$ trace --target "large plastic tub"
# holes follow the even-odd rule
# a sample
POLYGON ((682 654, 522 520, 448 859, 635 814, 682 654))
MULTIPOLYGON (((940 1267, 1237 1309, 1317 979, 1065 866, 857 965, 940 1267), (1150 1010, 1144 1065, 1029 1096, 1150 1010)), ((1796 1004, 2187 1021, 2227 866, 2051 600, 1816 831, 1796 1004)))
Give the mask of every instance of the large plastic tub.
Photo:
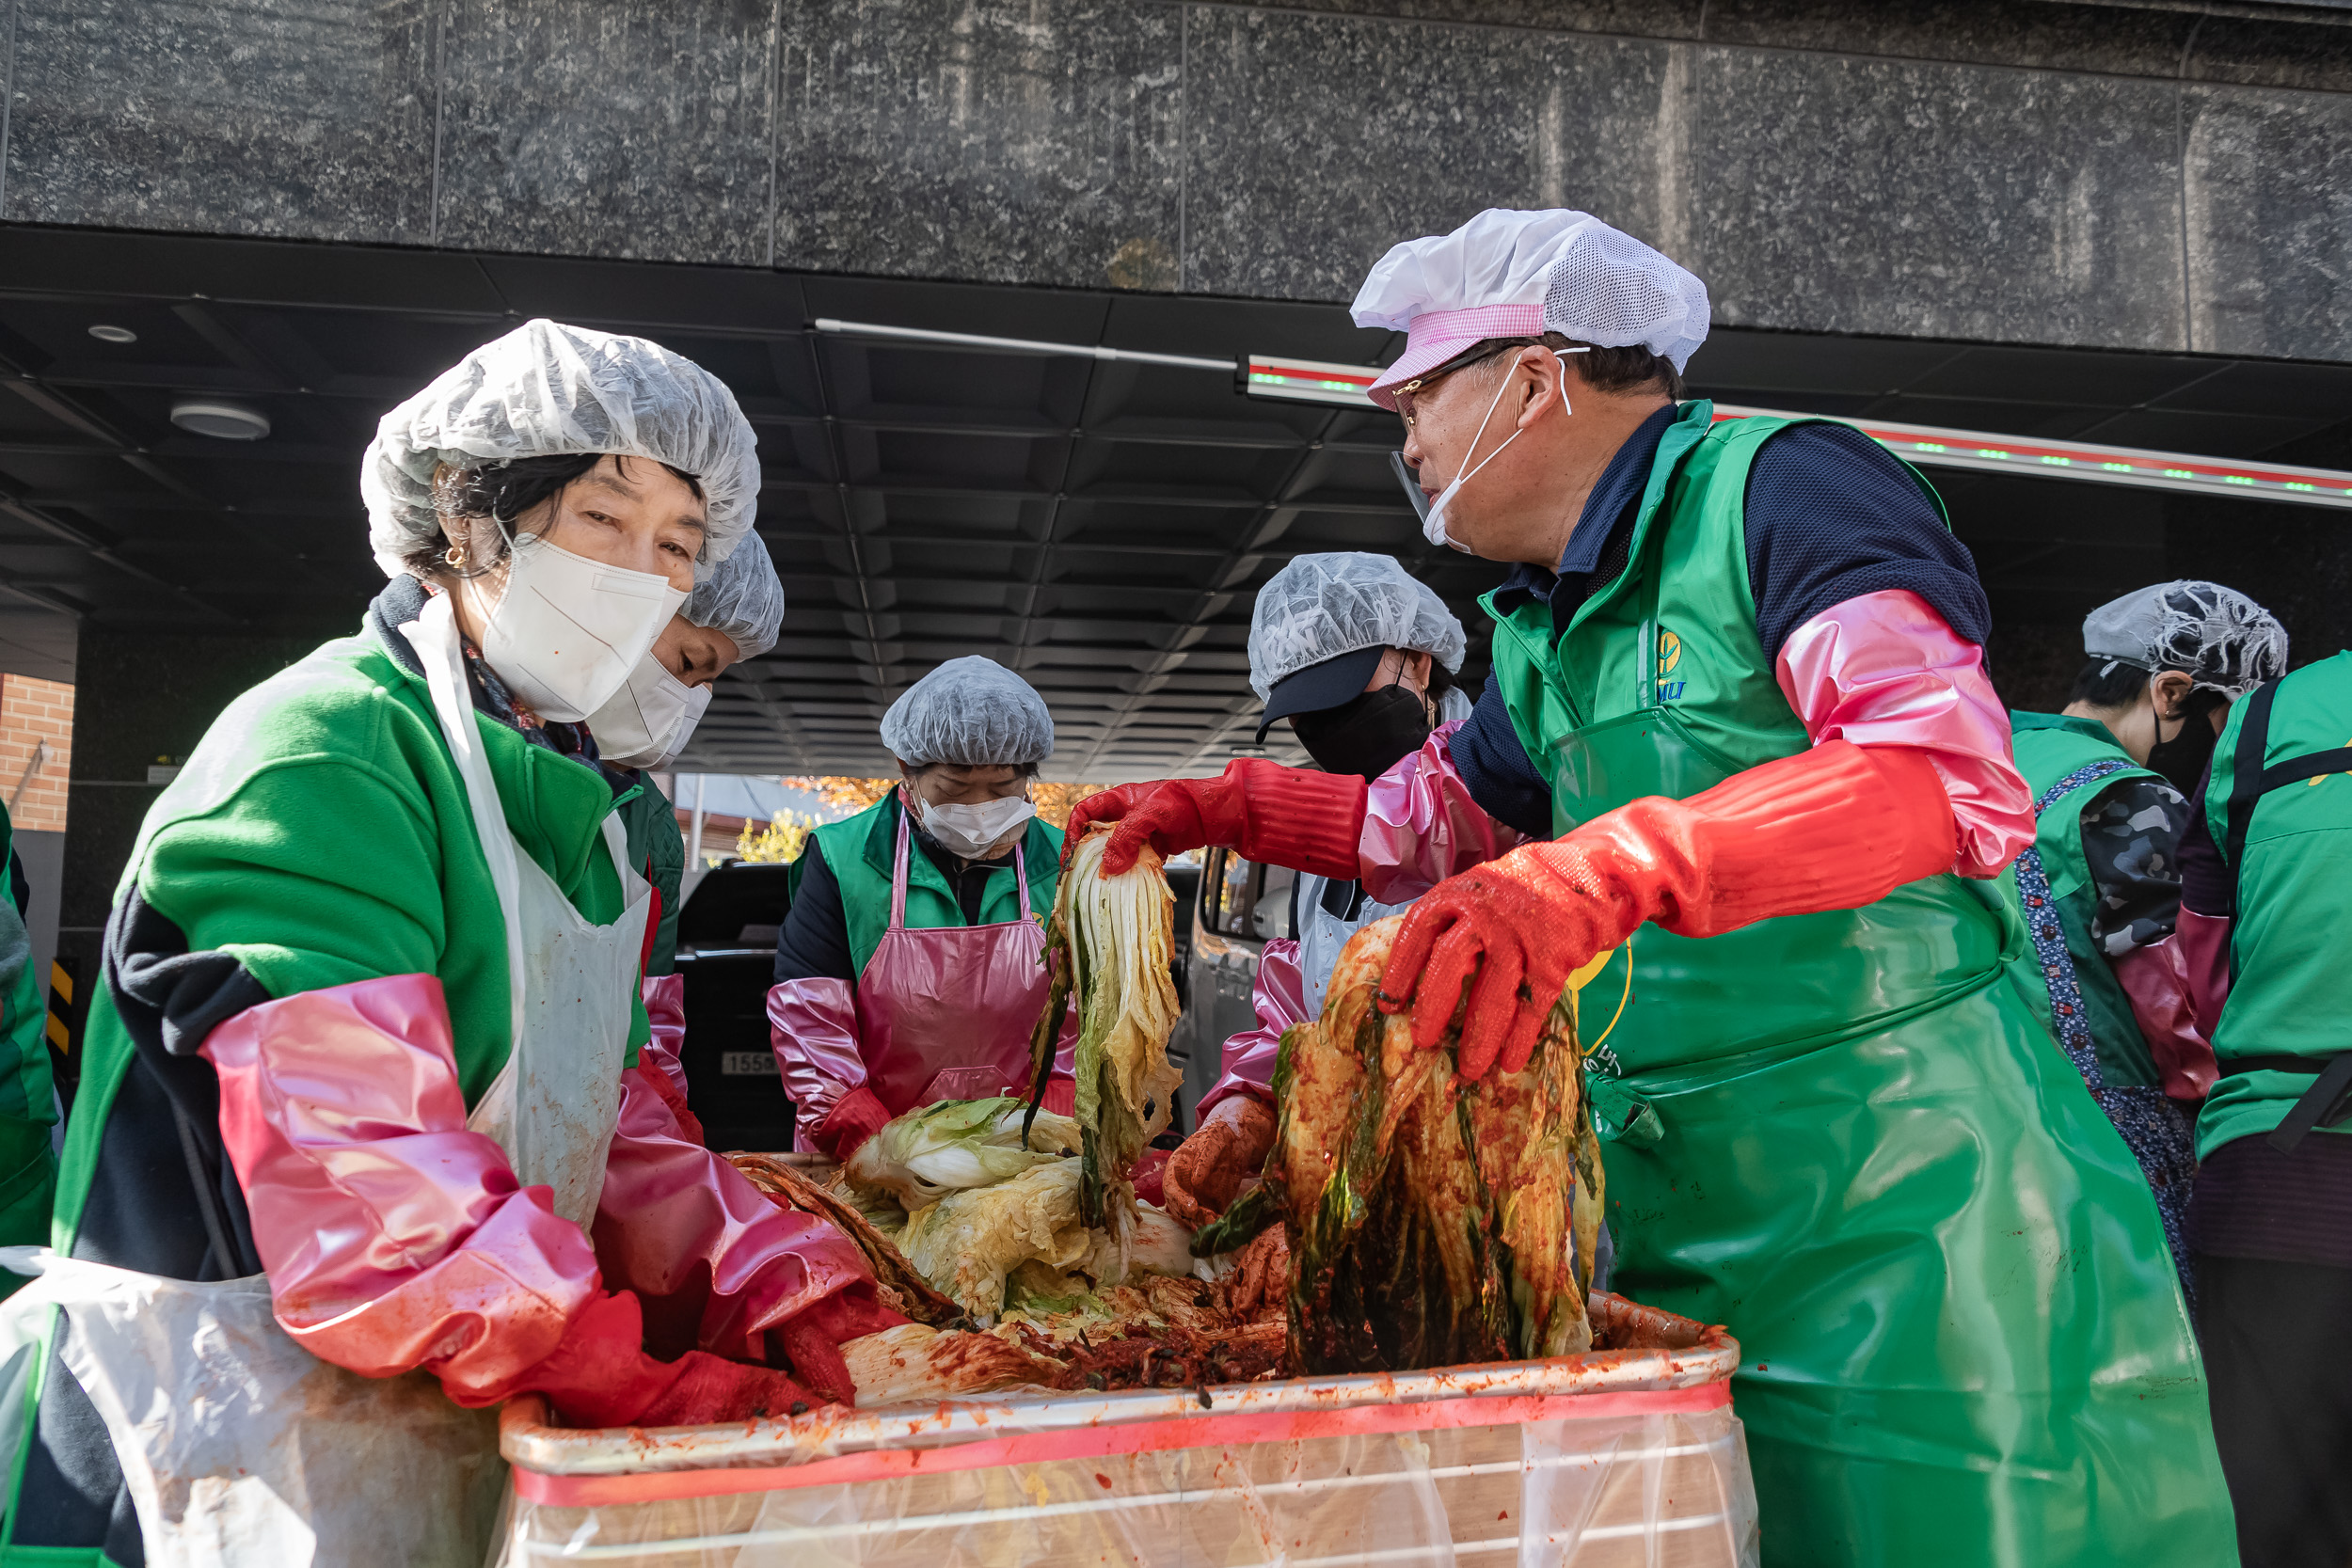
POLYGON ((1509 1564, 1608 1568, 1728 1568, 1756 1561, 1756 1521, 1744 1442, 1728 1393, 1740 1351, 1723 1331, 1597 1294, 1593 1316, 1609 1349, 1572 1357, 1396 1375, 1335 1377, 1104 1394, 1006 1395, 712 1427, 580 1431, 549 1426, 536 1398, 513 1402, 501 1417, 501 1449, 515 1469, 498 1561, 518 1567, 549 1560, 803 1568, 846 1564, 958 1568, 1006 1565, 1509 1564))

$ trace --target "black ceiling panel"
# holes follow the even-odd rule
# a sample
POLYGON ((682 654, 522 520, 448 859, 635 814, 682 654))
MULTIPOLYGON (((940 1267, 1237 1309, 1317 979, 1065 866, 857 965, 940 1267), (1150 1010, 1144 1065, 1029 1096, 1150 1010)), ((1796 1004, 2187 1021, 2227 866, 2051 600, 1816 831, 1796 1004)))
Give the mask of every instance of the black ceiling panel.
MULTIPOLYGON (((0 607, 45 608, 123 626, 271 632, 353 622, 382 578, 367 554, 357 461, 382 413, 476 344, 538 313, 655 337, 726 380, 756 427, 764 470, 758 531, 787 586, 788 609, 778 647, 725 677, 684 766, 713 770, 869 772, 886 768, 876 728, 889 702, 941 659, 981 653, 1021 671, 1049 702, 1061 737, 1050 773, 1097 782, 1221 768, 1256 729, 1247 649, 1253 594, 1295 554, 1333 548, 1391 551, 1443 595, 1470 631, 1470 679, 1482 679, 1487 626, 1474 602, 1502 569, 1427 546, 1388 467, 1399 431, 1383 413, 1249 399, 1220 371, 817 332, 816 318, 1222 359, 1250 353, 1376 364, 1402 347, 1398 334, 1357 329, 1337 307, 0 227, 0 607), (173 401, 196 393, 237 399, 267 415, 268 436, 238 443, 183 433, 169 422, 173 401), (93 325, 128 328, 130 344, 91 337, 93 325)), ((1692 390, 1725 402, 2251 456, 2342 418, 2352 368, 1724 330, 1692 360, 1692 390)), ((1948 471, 1935 475, 2002 616, 2058 620, 2163 569, 2166 505, 2149 493, 1948 471)), ((1299 757, 1286 732, 1269 737, 1274 756, 1299 757)))

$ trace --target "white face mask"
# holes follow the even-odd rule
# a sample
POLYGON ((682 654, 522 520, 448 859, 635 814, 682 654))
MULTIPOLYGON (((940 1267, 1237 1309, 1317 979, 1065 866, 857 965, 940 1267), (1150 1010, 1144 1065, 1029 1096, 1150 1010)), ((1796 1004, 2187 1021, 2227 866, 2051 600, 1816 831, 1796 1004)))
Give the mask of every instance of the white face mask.
MULTIPOLYGON (((1447 507, 1468 480, 1489 464, 1523 434, 1525 426, 1516 430, 1489 454, 1444 487, 1432 503, 1422 519, 1424 536, 1433 545, 1446 546, 1463 553, 1470 553, 1468 547, 1453 539, 1445 530, 1444 517, 1447 507)), ((1507 372, 1470 445, 1472 453, 1503 394, 1508 390, 1514 378, 1507 372)), ((1572 412, 1565 393, 1565 366, 1561 363, 1560 400, 1564 414, 1572 412)), ((1561 353, 1581 353, 1588 350, 1576 347, 1561 353)))
POLYGON ((690 687, 678 680, 650 653, 630 670, 623 689, 590 715, 588 722, 604 761, 623 768, 665 769, 675 760, 710 702, 713 693, 708 687, 690 687))
POLYGON ((531 534, 513 538, 503 594, 485 617, 482 655, 521 704, 547 720, 579 722, 614 698, 686 596, 662 576, 620 568, 576 555, 531 534))
POLYGON ((977 804, 921 804, 920 824, 941 846, 961 858, 970 860, 982 858, 996 843, 1035 815, 1035 805, 1025 798, 1009 798, 977 804))

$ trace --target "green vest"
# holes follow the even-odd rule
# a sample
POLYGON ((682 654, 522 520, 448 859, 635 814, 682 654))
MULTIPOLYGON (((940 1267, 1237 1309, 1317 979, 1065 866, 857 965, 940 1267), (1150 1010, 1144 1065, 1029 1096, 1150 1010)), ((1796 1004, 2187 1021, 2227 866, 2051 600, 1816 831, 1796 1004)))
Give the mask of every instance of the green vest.
MULTIPOLYGON (((1534 601, 1496 616, 1492 663, 1500 689, 1528 757, 1553 785, 1557 832, 1645 794, 1688 798, 1750 767, 1807 750, 1810 736, 1784 696, 1758 639, 1745 548, 1744 500, 1749 468, 1766 439, 1798 420, 1750 418, 1710 425, 1711 404, 1693 402, 1663 435, 1638 508, 1628 571, 1586 599, 1555 644, 1550 608, 1534 601)), ((1967 976, 1988 976, 2026 945, 1993 888, 1947 875, 1907 885, 1867 910, 1786 917, 1701 942, 1645 927, 1632 946, 1633 987, 1643 1005, 1628 1008, 1608 1044, 1629 1073, 1724 1055, 1733 1040, 1746 1050, 1770 1050, 1820 1037, 1825 1019, 1858 1023, 1931 1005, 1967 976)))
MULTIPOLYGON (((2104 1087, 2161 1086, 2161 1078, 2128 999, 2104 955, 2091 940, 2091 923, 2098 896, 2082 844, 2081 813, 2109 785, 2131 778, 2161 779, 2153 771, 2133 762, 2104 724, 2094 720, 2019 711, 2010 713, 2015 761, 2038 807, 2035 847, 2050 885, 2051 911, 2026 909, 2013 865, 1997 883, 2018 919, 2028 924, 2055 919, 2072 961, 2104 1087), (2042 799, 2054 786, 2086 768, 2104 762, 2122 763, 2121 768, 2080 783, 2046 805, 2042 799)), ((2061 1034, 2052 1009, 2049 984, 2035 953, 2028 947, 2010 967, 2013 981, 2053 1037, 2061 1034)))
MULTIPOLYGON (((816 829, 810 837, 821 844, 825 862, 839 886, 854 971, 862 974, 889 923, 896 840, 902 809, 897 789, 853 817, 816 829)), ((953 891, 930 858, 910 842, 904 925, 909 930, 959 927, 966 923, 953 891)), ((1042 922, 1052 909, 1057 886, 1062 832, 1041 819, 1031 818, 1020 850, 1025 864, 1032 917, 1042 922)), ((1021 917, 1019 894, 1009 860, 990 872, 978 924, 1003 924, 1021 917)))
MULTIPOLYGON (((30 938, 7 889, 0 886, 0 1031, 5 1031, 7 1046, 0 1057, 0 1244, 46 1244, 57 1164, 52 1152, 49 1131, 56 1118, 44 990, 33 970, 30 938)), ((0 868, 8 865, 13 831, 5 810, 0 808, 0 868)), ((24 1275, 0 1277, 0 1298, 23 1285, 24 1275)))
MULTIPOLYGON (((503 917, 465 790, 422 679, 395 662, 372 629, 330 642, 236 699, 212 724, 179 775, 150 807, 118 890, 118 904, 135 884, 149 906, 179 927, 192 950, 231 953, 273 999, 391 974, 434 974, 442 982, 461 1088, 470 1108, 488 1088, 512 1049, 512 1012, 503 917)), ((516 842, 589 920, 606 924, 621 914, 621 889, 600 826, 616 802, 601 774, 478 715, 476 727, 516 842)), ((89 1002, 82 1079, 66 1142, 52 1244, 71 1250, 113 1101, 135 1050, 103 984, 89 1002)), ((641 1004, 633 1006, 628 1062, 650 1033, 641 1004)))
POLYGON ((660 897, 660 918, 643 972, 648 978, 675 973, 677 925, 682 904, 681 887, 687 850, 673 804, 654 783, 651 773, 640 770, 637 788, 623 796, 617 806, 627 834, 628 851, 633 867, 654 886, 660 897))
MULTIPOLYGON (((1701 941, 1644 927, 1629 943, 1631 1004, 1591 1056, 1587 1081, 1604 1136, 1609 1218, 1618 1243, 1615 1288, 1645 1303, 1728 1326, 1746 1353, 1734 1386, 1754 1465, 1766 1565, 2058 1560, 2093 1568, 2232 1561, 2233 1526, 2201 1389, 2201 1367, 2156 1209, 2135 1159, 2005 975, 2025 940, 1993 886, 1945 874, 1912 883, 1866 909, 1773 919, 1701 941)), ((1496 613, 1494 676, 1530 760, 1552 781, 1556 832, 1646 794, 1682 798, 1809 744, 1756 633, 1742 515, 1749 470, 1762 443, 1790 421, 1758 418, 1716 424, 1699 401, 1663 433, 1638 508, 1627 571, 1591 596, 1558 636, 1543 604, 1496 613)), ((1586 992, 1610 1007, 1627 971, 1613 963, 1586 992)))
MULTIPOLYGON (((2352 1048, 2352 1002, 2346 1002, 2344 952, 2346 930, 2352 928, 2352 778, 2331 774, 2269 790, 2255 801, 2234 873, 2237 901, 2231 931, 2231 990, 2211 1037, 2221 1074, 2198 1118, 2199 1153, 2205 1158, 2226 1142, 2271 1132, 2314 1081, 2301 1072, 2232 1070, 2233 1057, 2290 1054, 2313 1057, 2315 1073, 2328 1057, 2352 1048)), ((2352 738, 2352 652, 2343 652, 2290 673, 2278 684, 2261 762, 2267 768, 2305 754, 2342 748, 2352 738)), ((2238 749, 2253 700, 2234 703, 2216 748, 2202 808, 2214 843, 2229 860, 2229 798, 2241 768, 2238 749)), ((2352 1122, 2313 1132, 2352 1134, 2352 1122)))

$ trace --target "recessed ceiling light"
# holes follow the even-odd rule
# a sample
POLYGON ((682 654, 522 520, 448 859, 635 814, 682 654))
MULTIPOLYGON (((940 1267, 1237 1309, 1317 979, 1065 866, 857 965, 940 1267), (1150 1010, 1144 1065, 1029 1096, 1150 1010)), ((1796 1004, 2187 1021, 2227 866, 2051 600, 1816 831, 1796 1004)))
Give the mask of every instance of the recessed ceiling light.
POLYGON ((183 399, 174 404, 169 416, 173 424, 190 433, 228 440, 254 440, 266 436, 272 428, 266 413, 246 404, 213 399, 183 399))
POLYGON ((88 334, 99 341, 114 344, 128 344, 137 341, 137 334, 130 328, 109 324, 94 324, 87 328, 88 334))

